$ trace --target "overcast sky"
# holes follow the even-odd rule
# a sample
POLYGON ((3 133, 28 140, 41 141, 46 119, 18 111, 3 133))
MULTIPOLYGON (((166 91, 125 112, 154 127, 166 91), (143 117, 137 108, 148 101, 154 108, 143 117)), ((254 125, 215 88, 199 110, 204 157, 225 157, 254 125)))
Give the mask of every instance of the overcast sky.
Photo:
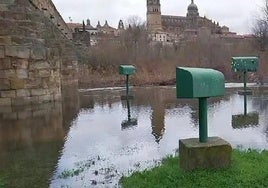
MULTIPOLYGON (((74 0, 52 0, 60 13, 66 22, 70 22, 69 19, 71 16, 72 22, 79 23, 89 18, 93 26, 96 26, 99 19, 102 26, 106 19, 112 27, 117 27, 119 19, 126 21, 130 16, 140 16, 145 22, 146 18, 146 0, 74 0)), ((250 33, 253 19, 261 10, 261 6, 263 5, 263 0, 194 0, 198 7, 200 16, 205 16, 214 21, 219 22, 221 26, 225 25, 229 27, 231 31, 233 31, 242 34, 250 33)), ((186 16, 187 8, 191 1, 192 0, 161 0, 161 10, 163 15, 171 15, 186 16)))

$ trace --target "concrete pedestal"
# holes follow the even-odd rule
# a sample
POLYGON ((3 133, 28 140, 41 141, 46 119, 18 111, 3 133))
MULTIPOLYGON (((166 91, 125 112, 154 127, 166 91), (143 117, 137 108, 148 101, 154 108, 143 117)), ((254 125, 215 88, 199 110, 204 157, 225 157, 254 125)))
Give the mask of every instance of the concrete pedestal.
POLYGON ((210 137, 207 143, 200 143, 198 138, 193 138, 181 140, 179 142, 179 149, 180 167, 185 170, 204 169, 211 169, 224 168, 230 166, 231 162, 232 147, 231 146, 228 142, 218 137, 210 137))

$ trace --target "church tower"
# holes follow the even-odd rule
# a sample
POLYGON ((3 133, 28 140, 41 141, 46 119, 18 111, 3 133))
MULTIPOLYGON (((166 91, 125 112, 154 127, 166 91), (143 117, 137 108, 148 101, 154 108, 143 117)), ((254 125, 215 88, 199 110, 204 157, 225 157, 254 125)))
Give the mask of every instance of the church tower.
POLYGON ((160 0, 147 0, 147 27, 149 32, 155 31, 162 30, 161 10, 160 0))

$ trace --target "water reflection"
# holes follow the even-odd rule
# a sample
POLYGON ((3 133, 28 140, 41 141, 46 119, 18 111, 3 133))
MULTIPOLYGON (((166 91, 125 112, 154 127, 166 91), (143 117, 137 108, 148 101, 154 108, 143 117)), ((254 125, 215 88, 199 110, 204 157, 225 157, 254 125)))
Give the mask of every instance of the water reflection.
POLYGON ((245 128, 253 126, 258 126, 259 124, 259 114, 257 113, 247 113, 245 116, 244 114, 234 115, 232 117, 232 126, 234 129, 238 129, 245 128))
MULTIPOLYGON (((89 91, 78 94, 70 91, 68 93, 75 96, 66 96, 62 104, 53 104, 20 109, 0 109, 0 165, 1 169, 0 175, 17 174, 14 169, 19 165, 25 170, 20 170, 18 179, 25 180, 27 175, 27 169, 48 169, 42 174, 38 174, 46 184, 52 176, 49 187, 111 187, 116 186, 122 174, 127 175, 133 171, 140 170, 157 165, 161 159, 167 155, 174 154, 178 147, 178 140, 191 137, 198 137, 198 101, 176 99, 174 87, 149 87, 147 88, 133 88, 132 92, 135 97, 132 101, 120 101, 124 90, 89 91), (29 162, 21 165, 21 160, 29 162), (40 162, 29 163, 35 159, 40 162)), ((255 126, 241 126, 246 124, 240 120, 235 120, 239 126, 234 126, 232 115, 243 114, 243 97, 237 95, 235 89, 228 89, 226 95, 221 98, 212 98, 208 100, 208 118, 209 136, 219 136, 231 143, 233 147, 242 146, 263 149, 268 149, 268 89, 264 90, 257 89, 253 96, 248 99, 248 112, 258 112, 258 119, 255 114, 250 120, 255 126)))
MULTIPOLYGON (((78 98, 71 97, 67 94, 68 100, 64 100, 60 103, 55 103, 41 104, 32 106, 10 107, 0 107, 0 177, 4 178, 7 187, 11 187, 22 188, 31 186, 36 187, 49 187, 50 182, 57 164, 70 124, 76 117, 77 113, 77 103, 79 108, 78 98)), ((70 93, 73 95, 78 94, 75 89, 70 93)))
POLYGON ((128 100, 123 100, 122 103, 123 103, 123 107, 127 109, 127 120, 124 120, 121 124, 122 130, 137 126, 138 122, 136 118, 131 118, 131 113, 130 104, 131 100, 127 99, 128 100), (124 104, 125 103, 127 104, 124 104))

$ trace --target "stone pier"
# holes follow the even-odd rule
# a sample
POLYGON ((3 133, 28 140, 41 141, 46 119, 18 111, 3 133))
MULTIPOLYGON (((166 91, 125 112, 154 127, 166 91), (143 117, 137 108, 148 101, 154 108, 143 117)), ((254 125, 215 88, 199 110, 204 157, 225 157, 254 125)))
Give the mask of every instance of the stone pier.
POLYGON ((0 106, 30 105, 60 100, 62 96, 61 88, 63 83, 65 86, 69 81, 73 83, 77 83, 78 61, 74 45, 71 39, 71 33, 53 4, 51 0, 5 0, 0 2, 0 91, 0 106))

